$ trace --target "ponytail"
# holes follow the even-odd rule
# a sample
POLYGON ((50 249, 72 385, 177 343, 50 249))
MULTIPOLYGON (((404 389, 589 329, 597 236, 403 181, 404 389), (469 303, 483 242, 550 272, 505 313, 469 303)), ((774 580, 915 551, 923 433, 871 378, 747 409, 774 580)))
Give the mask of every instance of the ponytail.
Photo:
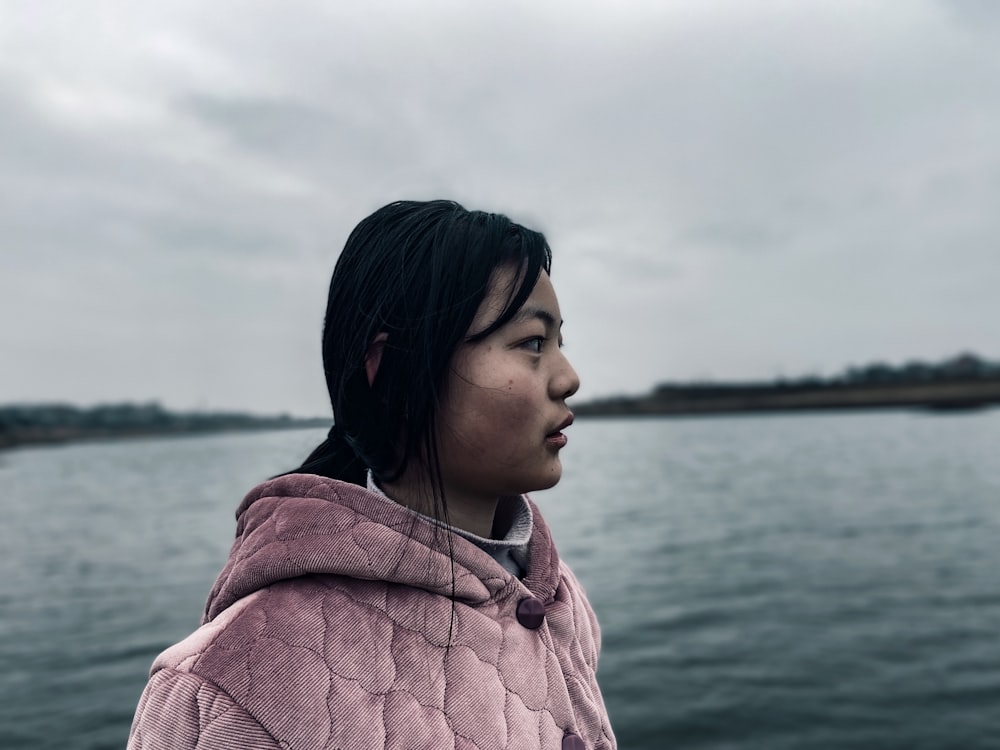
POLYGON ((292 474, 314 474, 363 486, 367 483, 367 466, 352 445, 351 441, 340 426, 335 424, 330 430, 326 439, 312 451, 300 467, 285 473, 292 474))

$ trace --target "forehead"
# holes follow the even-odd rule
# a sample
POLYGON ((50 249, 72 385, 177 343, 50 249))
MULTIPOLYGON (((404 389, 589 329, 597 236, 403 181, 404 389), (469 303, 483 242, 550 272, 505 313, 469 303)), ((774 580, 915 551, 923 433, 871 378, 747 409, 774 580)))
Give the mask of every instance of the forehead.
MULTIPOLYGON (((516 269, 510 266, 504 266, 497 269, 492 276, 487 293, 477 311, 471 330, 482 330, 492 324, 501 314, 510 298, 516 291, 521 278, 516 269)), ((530 294, 521 309, 546 313, 558 324, 561 320, 557 297, 548 274, 542 270, 530 294)))

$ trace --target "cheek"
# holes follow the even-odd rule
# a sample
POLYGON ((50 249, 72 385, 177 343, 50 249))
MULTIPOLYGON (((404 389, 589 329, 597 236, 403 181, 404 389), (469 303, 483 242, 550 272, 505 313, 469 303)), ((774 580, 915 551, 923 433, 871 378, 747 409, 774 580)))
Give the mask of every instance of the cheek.
POLYGON ((475 413, 485 431, 505 434, 510 427, 519 425, 523 428, 526 415, 532 411, 532 403, 515 379, 505 379, 501 382, 487 387, 476 388, 470 413, 475 413))
POLYGON ((526 390, 515 378, 503 377, 492 383, 480 385, 465 385, 459 398, 452 402, 450 412, 450 422, 467 446, 480 454, 506 454, 522 446, 526 432, 530 432, 537 419, 537 406, 528 395, 526 390))
POLYGON ((494 402, 497 421, 505 424, 519 426, 522 430, 527 425, 527 421, 532 415, 537 414, 537 406, 526 390, 518 387, 516 381, 509 381, 502 390, 497 392, 494 402))
POLYGON ((509 453, 515 445, 523 445, 524 437, 534 431, 539 411, 536 394, 538 387, 532 374, 508 359, 502 351, 489 347, 473 356, 457 362, 445 401, 447 418, 457 437, 478 454, 493 453, 497 455, 509 453))

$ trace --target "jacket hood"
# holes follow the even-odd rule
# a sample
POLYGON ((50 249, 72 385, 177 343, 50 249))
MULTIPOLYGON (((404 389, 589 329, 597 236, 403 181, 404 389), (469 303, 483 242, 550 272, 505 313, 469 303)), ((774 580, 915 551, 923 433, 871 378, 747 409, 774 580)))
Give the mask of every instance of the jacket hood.
POLYGON ((210 592, 202 622, 210 621, 236 601, 278 581, 313 574, 334 575, 408 585, 473 606, 522 591, 550 604, 559 581, 560 566, 549 528, 530 499, 535 522, 528 550, 527 571, 523 580, 518 580, 476 545, 400 505, 356 485, 315 475, 293 474, 272 479, 251 490, 238 507, 236 536, 227 562, 210 592))

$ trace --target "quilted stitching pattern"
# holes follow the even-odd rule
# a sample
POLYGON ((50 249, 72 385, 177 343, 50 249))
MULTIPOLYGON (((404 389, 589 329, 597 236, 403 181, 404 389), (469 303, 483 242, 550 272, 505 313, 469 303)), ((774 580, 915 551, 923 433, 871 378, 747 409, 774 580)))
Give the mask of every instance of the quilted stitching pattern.
POLYGON ((192 675, 171 670, 162 670, 154 674, 140 702, 129 740, 129 747, 141 747, 147 750, 209 750, 214 748, 237 747, 249 750, 272 750, 281 747, 260 725, 221 691, 192 675))
POLYGON ((155 748, 166 736, 170 747, 439 748, 559 748, 566 731, 582 736, 586 747, 605 750, 616 747, 595 677, 599 647, 597 623, 578 582, 560 560, 537 507, 525 580, 515 579, 478 547, 359 487, 315 476, 295 475, 274 479, 251 492, 238 509, 237 540, 209 598, 203 627, 157 659, 134 721, 130 748, 155 748), (545 603, 546 619, 538 630, 526 629, 516 619, 517 602, 530 595, 545 603))

